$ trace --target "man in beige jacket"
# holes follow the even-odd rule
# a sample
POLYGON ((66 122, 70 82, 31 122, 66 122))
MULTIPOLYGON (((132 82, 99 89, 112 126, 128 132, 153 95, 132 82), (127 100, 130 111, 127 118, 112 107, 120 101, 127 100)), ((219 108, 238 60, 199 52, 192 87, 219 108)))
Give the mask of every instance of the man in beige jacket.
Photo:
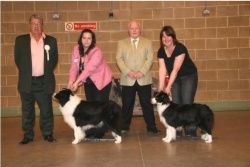
POLYGON ((153 62, 153 53, 152 42, 146 38, 140 37, 140 23, 136 21, 130 21, 128 25, 128 30, 130 37, 123 39, 118 42, 118 47, 116 57, 117 64, 121 71, 121 76, 120 83, 122 86, 122 113, 124 121, 124 125, 122 133, 126 133, 129 129, 133 113, 136 91, 138 94, 143 113, 144 119, 147 125, 147 131, 157 134, 161 132, 156 128, 153 106, 150 101, 151 99, 151 90, 152 78, 150 70, 153 62))

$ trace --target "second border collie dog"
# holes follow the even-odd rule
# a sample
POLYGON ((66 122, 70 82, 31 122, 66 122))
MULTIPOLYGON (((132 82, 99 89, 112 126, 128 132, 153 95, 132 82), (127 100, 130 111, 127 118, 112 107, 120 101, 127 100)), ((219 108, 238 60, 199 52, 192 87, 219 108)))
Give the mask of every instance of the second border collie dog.
POLYGON ((114 137, 116 145, 122 141, 121 134, 121 107, 115 102, 110 100, 102 102, 94 101, 95 102, 90 102, 82 100, 79 96, 73 94, 73 92, 69 89, 64 89, 59 92, 54 94, 54 99, 58 100, 60 105, 59 108, 64 118, 64 120, 74 131, 74 140, 71 144, 76 144, 86 137, 85 131, 90 128, 95 127, 100 127, 104 124, 108 125, 108 127, 112 132, 112 136, 114 137))
POLYGON ((194 125, 195 125, 200 128, 202 133, 201 138, 202 139, 207 143, 211 143, 212 141, 212 128, 214 124, 214 115, 212 111, 207 105, 203 104, 198 104, 196 103, 188 105, 179 105, 175 104, 172 102, 167 94, 163 92, 161 92, 156 94, 151 100, 152 104, 157 104, 157 109, 160 120, 164 125, 166 128, 166 137, 162 139, 165 142, 171 142, 172 140, 176 140, 176 128, 181 126, 194 125))

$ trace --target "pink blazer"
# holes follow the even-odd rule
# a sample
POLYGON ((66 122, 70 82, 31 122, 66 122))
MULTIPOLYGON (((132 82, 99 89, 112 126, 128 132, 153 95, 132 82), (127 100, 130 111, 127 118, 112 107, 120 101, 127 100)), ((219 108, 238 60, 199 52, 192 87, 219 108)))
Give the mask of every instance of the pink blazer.
POLYGON ((77 78, 78 77, 82 82, 86 82, 87 77, 90 77, 91 79, 94 83, 98 90, 99 90, 103 89, 106 85, 110 83, 113 77, 113 73, 107 64, 100 49, 96 46, 86 55, 84 62, 84 69, 80 75, 79 74, 79 62, 80 60, 79 47, 77 44, 73 49, 71 59, 71 65, 69 73, 69 81, 73 81, 74 82, 77 78))

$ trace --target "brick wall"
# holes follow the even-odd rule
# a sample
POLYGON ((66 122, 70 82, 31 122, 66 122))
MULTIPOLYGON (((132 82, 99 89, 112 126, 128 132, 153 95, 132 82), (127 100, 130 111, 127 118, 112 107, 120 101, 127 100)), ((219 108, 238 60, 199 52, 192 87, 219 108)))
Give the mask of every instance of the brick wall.
MULTIPOLYGON (((1 98, 1 109, 5 111, 16 113, 20 113, 20 98, 17 89, 17 69, 14 63, 13 53, 15 37, 22 34, 29 32, 28 20, 30 15, 34 13, 40 14, 44 19, 44 32, 57 38, 59 50, 59 61, 55 71, 57 84, 56 91, 67 86, 71 52, 73 47, 77 42, 81 31, 75 31, 71 32, 65 31, 65 22, 76 21, 96 21, 98 26, 98 30, 96 30, 97 44, 104 53, 105 58, 115 74, 116 79, 120 76, 120 72, 116 64, 115 59, 117 45, 117 41, 128 36, 127 31, 127 24, 130 19, 136 19, 142 24, 142 36, 146 37, 153 40, 154 51, 155 55, 154 63, 151 70, 154 77, 158 77, 158 65, 156 53, 159 47, 159 33, 163 25, 171 25, 175 28, 179 41, 185 44, 189 51, 191 56, 198 68, 199 76, 199 82, 197 94, 195 100, 199 102, 219 104, 226 104, 224 109, 229 109, 231 104, 235 104, 239 106, 243 105, 243 109, 249 109, 250 95, 250 6, 250 2, 246 1, 207 1, 207 7, 211 12, 209 16, 202 16, 205 5, 205 1, 112 1, 112 4, 108 1, 70 1, 72 2, 62 1, 53 2, 47 1, 27 1, 23 2, 17 1, 5 1, 1 3, 1 98), (53 19, 52 16, 55 12, 56 9, 60 15, 60 19, 53 19), (113 19, 109 19, 108 15, 111 6, 114 14, 113 19)), ((84 99, 84 92, 82 88, 78 92, 84 99)), ((57 102, 53 104, 57 107, 57 102)))

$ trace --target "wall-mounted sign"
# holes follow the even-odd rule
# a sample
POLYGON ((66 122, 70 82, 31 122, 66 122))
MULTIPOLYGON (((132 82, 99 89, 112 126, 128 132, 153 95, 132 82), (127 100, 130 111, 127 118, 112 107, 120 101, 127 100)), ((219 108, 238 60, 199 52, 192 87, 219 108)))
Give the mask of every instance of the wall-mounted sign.
POLYGON ((97 23, 95 22, 65 22, 65 31, 76 31, 86 29, 97 30, 97 23))

